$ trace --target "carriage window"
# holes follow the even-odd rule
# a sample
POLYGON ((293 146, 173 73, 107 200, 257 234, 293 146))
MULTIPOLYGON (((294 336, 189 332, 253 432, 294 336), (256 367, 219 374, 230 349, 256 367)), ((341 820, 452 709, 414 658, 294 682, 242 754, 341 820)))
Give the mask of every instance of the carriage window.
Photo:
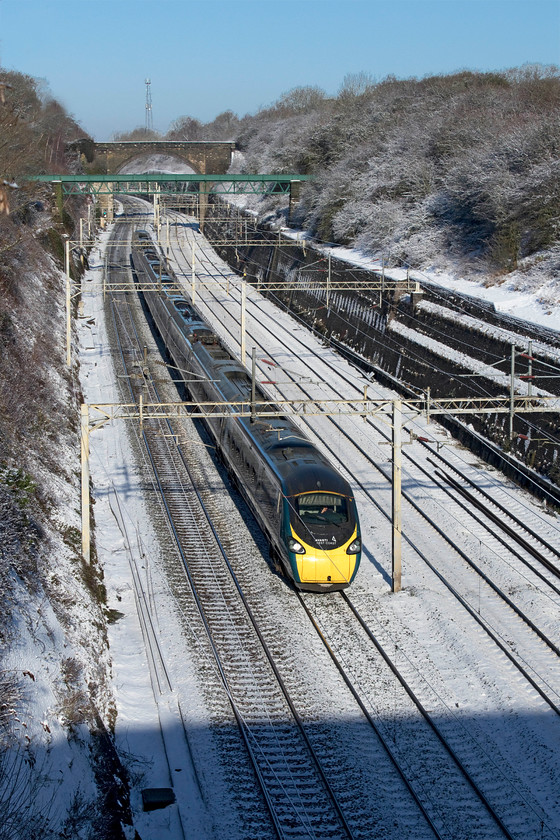
POLYGON ((332 523, 339 524, 348 521, 348 509, 346 497, 337 495, 322 493, 310 493, 301 495, 296 497, 297 512, 303 521, 309 523, 332 523))

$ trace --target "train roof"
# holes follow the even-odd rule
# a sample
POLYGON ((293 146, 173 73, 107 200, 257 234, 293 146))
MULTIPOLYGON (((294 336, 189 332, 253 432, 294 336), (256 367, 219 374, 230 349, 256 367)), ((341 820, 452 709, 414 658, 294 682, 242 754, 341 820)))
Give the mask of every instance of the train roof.
POLYGON ((352 493, 350 485, 338 472, 310 440, 286 417, 280 417, 269 420, 257 420, 254 424, 249 420, 244 421, 249 432, 258 442, 270 463, 282 480, 284 494, 290 496, 320 490, 351 497, 352 493))
MULTIPOLYGON (((247 432, 255 441, 282 482, 284 494, 290 496, 319 489, 351 497, 352 492, 349 484, 332 466, 327 459, 287 416, 280 416, 252 421, 248 418, 240 419, 247 432)), ((198 355, 207 353, 211 358, 214 381, 218 383, 225 400, 231 402, 249 402, 251 398, 251 379, 247 371, 218 341, 216 345, 196 347, 195 351, 198 355)), ((256 388, 256 401, 269 401, 269 397, 257 383, 256 388)))
MULTIPOLYGON (((305 435, 288 417, 279 414, 274 417, 252 421, 248 418, 239 418, 247 433, 261 450, 272 468, 281 480, 283 493, 288 496, 320 490, 349 497, 353 495, 349 484, 305 435)), ((216 383, 225 401, 249 403, 251 399, 251 378, 247 371, 216 335, 192 303, 181 295, 161 289, 162 293, 174 307, 176 320, 182 321, 185 335, 192 345, 194 353, 203 361, 201 357, 205 357, 205 369, 209 371, 210 378, 216 383)), ((269 397, 258 384, 256 394, 257 401, 269 401, 269 397)))

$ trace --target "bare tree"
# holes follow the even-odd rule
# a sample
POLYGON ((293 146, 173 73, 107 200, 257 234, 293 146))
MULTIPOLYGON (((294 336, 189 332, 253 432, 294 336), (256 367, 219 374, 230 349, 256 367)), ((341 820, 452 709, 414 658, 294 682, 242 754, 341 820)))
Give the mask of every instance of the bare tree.
POLYGON ((203 139, 203 126, 201 122, 194 118, 189 116, 181 116, 174 121, 166 135, 166 139, 171 140, 190 141, 194 141, 203 139))

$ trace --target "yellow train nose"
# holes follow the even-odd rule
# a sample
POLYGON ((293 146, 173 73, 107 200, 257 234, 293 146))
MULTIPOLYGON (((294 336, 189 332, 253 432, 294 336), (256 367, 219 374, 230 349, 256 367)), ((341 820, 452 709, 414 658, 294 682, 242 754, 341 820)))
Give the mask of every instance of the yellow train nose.
POLYGON ((323 552, 317 555, 310 553, 297 558, 298 574, 302 583, 349 583, 354 571, 356 556, 347 554, 343 548, 335 551, 323 552))

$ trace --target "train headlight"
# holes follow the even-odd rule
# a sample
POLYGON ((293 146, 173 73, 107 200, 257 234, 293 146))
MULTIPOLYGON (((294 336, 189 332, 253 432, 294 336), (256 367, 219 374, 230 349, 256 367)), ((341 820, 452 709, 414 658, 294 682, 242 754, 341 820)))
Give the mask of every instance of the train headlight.
POLYGON ((301 543, 291 537, 288 542, 288 547, 290 551, 299 554, 305 554, 305 548, 301 544, 301 543))
POLYGON ((356 554, 360 552, 362 547, 361 540, 360 538, 355 538, 350 544, 347 548, 346 551, 347 554, 356 554))

